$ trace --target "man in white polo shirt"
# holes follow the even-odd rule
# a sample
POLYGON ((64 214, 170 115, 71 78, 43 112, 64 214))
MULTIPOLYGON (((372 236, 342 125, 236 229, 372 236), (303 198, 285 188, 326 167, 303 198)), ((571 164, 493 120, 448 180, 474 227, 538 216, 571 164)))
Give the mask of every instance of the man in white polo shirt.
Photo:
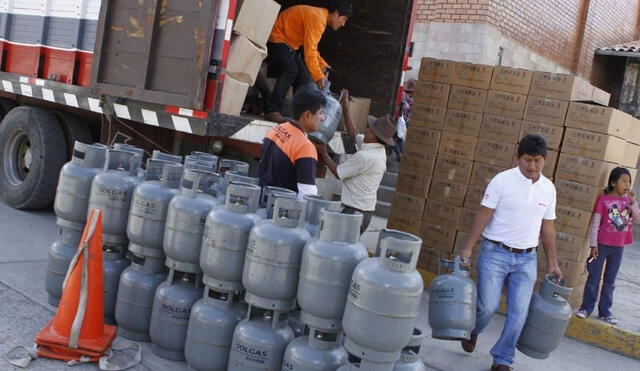
POLYGON ((516 344, 526 320, 537 274, 537 248, 541 236, 549 273, 562 277, 557 260, 554 225, 556 200, 556 191, 553 183, 542 174, 548 147, 540 135, 528 135, 521 139, 518 149, 518 166, 495 176, 487 187, 472 229, 461 254, 465 260, 471 257, 473 248, 481 238, 481 251, 477 262, 478 278, 478 293, 476 327, 472 332, 471 339, 462 341, 462 347, 467 352, 473 352, 478 336, 485 328, 499 307, 503 285, 507 291, 507 312, 504 327, 499 339, 490 352, 493 358, 492 370, 509 370, 514 360, 516 344))

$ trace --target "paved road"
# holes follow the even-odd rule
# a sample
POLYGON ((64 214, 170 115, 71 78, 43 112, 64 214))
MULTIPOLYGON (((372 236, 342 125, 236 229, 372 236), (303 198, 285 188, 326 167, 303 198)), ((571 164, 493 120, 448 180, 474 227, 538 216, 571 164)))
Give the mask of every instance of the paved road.
MULTIPOLYGON (((27 212, 17 211, 0 204, 0 354, 17 345, 31 345, 36 334, 54 314, 55 309, 47 304, 44 281, 48 246, 54 241, 58 233, 55 223, 55 216, 51 211, 37 212, 27 212)), ((560 347, 548 360, 540 361, 518 354, 515 369, 522 370, 570 371, 575 370, 627 370, 638 369, 638 361, 608 352, 565 337, 560 347)), ((438 341, 426 337, 420 354, 430 370, 488 370, 491 361, 488 351, 498 337, 504 318, 498 314, 480 339, 478 349, 474 354, 469 355, 462 352, 458 343, 438 341)), ((165 361, 150 353, 149 344, 143 344, 143 362, 134 370, 186 370, 184 363, 165 361)), ((38 359, 28 368, 32 370, 63 370, 67 367, 57 361, 38 359)), ((427 298, 424 297, 419 325, 429 333, 426 315, 427 298)), ((375 232, 367 234, 364 239, 369 247, 374 247, 375 232)), ((17 370, 0 358, 0 370, 17 370)), ((93 370, 97 368, 93 365, 76 366, 75 370, 93 370)), ((384 220, 375 219, 372 230, 384 225, 384 220)), ((639 255, 634 255, 635 268, 640 260, 639 255)), ((631 275, 627 279, 632 282, 631 275)))

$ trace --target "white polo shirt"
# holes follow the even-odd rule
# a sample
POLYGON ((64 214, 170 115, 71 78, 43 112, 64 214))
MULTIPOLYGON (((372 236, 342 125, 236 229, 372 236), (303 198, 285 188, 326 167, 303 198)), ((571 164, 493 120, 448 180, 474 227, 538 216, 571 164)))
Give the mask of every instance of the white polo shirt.
POLYGON ((510 247, 524 249, 538 246, 542 220, 555 220, 556 190, 552 182, 541 174, 539 179, 534 183, 523 175, 519 168, 517 167, 505 171, 495 176, 488 185, 481 205, 495 210, 491 219, 483 233, 483 237, 492 240, 501 242, 510 247))
POLYGON ((341 196, 341 202, 346 205, 364 211, 374 211, 377 203, 377 192, 383 177, 386 170, 386 152, 384 146, 378 143, 363 143, 355 154, 337 167, 337 173, 342 181, 341 196))

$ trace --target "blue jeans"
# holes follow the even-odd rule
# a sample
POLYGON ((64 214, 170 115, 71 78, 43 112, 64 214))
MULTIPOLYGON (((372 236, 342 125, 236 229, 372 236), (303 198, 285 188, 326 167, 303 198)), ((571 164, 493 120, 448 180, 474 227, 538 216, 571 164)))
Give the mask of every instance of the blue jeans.
POLYGON ((615 280, 621 264, 623 255, 624 247, 615 247, 603 245, 598 245, 598 258, 593 260, 587 267, 589 275, 585 286, 583 301, 580 310, 584 310, 590 315, 594 309, 598 297, 598 293, 600 286, 600 279, 604 267, 605 270, 598 308, 599 316, 603 317, 607 317, 611 315, 610 309, 613 303, 613 294, 615 287, 615 280))
POLYGON ((530 303, 532 296, 537 274, 537 260, 535 251, 528 253, 514 253, 506 250, 498 244, 483 239, 481 243, 481 252, 477 263, 478 277, 477 313, 476 326, 472 333, 479 334, 485 329, 494 313, 499 309, 503 285, 506 285, 507 295, 507 310, 505 323, 500 337, 490 352, 493 357, 495 364, 508 365, 513 364, 516 344, 527 318, 530 303))

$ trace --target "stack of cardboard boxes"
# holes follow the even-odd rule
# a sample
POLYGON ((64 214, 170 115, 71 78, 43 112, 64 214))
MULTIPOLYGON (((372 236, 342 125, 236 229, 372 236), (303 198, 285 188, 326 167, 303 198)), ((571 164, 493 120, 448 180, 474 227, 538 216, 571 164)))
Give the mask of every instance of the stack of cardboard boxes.
MULTIPOLYGON (((394 200, 387 226, 416 234, 424 240, 419 267, 437 274, 439 258, 451 259, 463 246, 488 183, 497 174, 516 165, 518 140, 527 134, 536 133, 546 138, 549 149, 544 174, 556 183, 558 191, 558 248, 563 271, 567 277, 567 284, 582 292, 584 264, 588 250, 585 239, 590 217, 597 194, 604 186, 609 172, 617 163, 634 168, 640 151, 638 140, 627 135, 631 126, 640 128, 640 124, 630 116, 614 109, 578 101, 608 103, 608 95, 582 79, 572 76, 424 58, 422 63, 415 93, 412 117, 409 127, 394 200)), ((544 253, 540 253, 540 278, 545 273, 544 253)), ((474 262, 479 251, 475 248, 474 262)))

